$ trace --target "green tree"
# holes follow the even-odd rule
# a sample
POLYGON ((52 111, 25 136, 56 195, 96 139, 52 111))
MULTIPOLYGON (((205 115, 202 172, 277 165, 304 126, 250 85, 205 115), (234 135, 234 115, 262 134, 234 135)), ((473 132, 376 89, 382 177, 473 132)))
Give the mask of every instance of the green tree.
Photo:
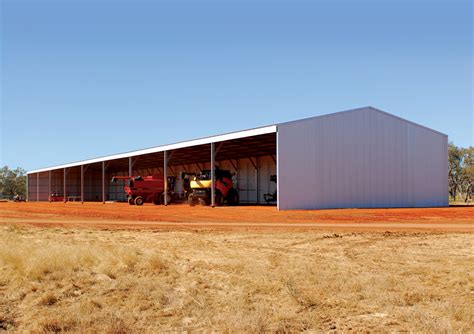
POLYGON ((18 167, 12 170, 8 166, 4 166, 4 167, 0 169, 0 198, 13 198, 13 196, 17 194, 24 197, 26 196, 26 172, 23 168, 18 167))
POLYGON ((464 182, 462 188, 465 198, 465 202, 470 201, 474 192, 474 147, 470 147, 462 150, 463 156, 463 171, 462 171, 464 182))
POLYGON ((452 199, 457 200, 461 196, 466 202, 470 200, 473 192, 474 172, 474 147, 464 148, 458 147, 451 143, 450 142, 448 151, 449 171, 448 179, 449 183, 449 193, 452 199))

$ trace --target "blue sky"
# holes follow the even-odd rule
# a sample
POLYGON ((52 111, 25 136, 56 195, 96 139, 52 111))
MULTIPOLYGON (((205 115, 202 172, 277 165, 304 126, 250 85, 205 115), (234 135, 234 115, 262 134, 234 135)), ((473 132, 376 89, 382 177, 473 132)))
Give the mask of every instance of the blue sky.
POLYGON ((269 1, 242 1, 44 0, 1 0, 1 149, 0 164, 31 169, 179 141, 370 105, 446 133, 459 146, 473 145, 473 102, 472 1, 453 0, 269 1))

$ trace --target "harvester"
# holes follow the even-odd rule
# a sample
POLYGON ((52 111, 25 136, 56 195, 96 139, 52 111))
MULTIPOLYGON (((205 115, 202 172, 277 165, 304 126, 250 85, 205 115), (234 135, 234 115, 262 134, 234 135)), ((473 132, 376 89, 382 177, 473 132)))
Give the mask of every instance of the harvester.
MULTIPOLYGON (((112 182, 116 182, 118 180, 125 180, 124 190, 127 196, 128 203, 131 205, 142 205, 145 203, 164 204, 165 200, 164 183, 164 177, 161 175, 155 175, 151 176, 144 176, 146 177, 138 176, 133 177, 127 176, 115 176, 112 178, 112 182)), ((166 195, 167 196, 166 200, 167 204, 171 203, 173 198, 171 190, 174 188, 175 178, 173 177, 168 177, 168 191, 166 195)))
MULTIPOLYGON (((227 170, 221 170, 217 168, 215 170, 215 205, 220 206, 226 203, 229 205, 237 205, 239 202, 239 198, 237 190, 234 187, 232 179, 232 174, 227 170)), ((188 197, 188 202, 191 207, 197 204, 206 205, 211 205, 212 183, 211 170, 204 170, 193 177, 195 178, 190 182, 191 192, 188 197)))

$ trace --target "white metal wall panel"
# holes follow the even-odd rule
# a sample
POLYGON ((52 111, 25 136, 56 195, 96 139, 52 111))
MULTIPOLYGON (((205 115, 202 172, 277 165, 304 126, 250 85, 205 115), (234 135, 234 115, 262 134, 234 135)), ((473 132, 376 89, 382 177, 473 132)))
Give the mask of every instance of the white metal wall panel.
POLYGON ((37 173, 28 175, 28 189, 29 201, 49 201, 49 172, 43 172, 39 174, 39 180, 37 173))
POLYGON ((53 172, 52 170, 51 185, 51 193, 58 194, 61 196, 63 195, 63 178, 64 180, 63 174, 63 170, 54 170, 53 172))
POLYGON ((276 164, 274 160, 273 160, 271 156, 264 156, 259 158, 259 173, 258 177, 259 181, 259 203, 265 203, 264 194, 273 194, 276 189, 276 183, 270 181, 271 175, 276 175, 276 164))
POLYGON ((48 192, 49 188, 49 176, 48 172, 42 172, 44 173, 39 173, 39 201, 47 201, 49 200, 49 196, 48 192))
MULTIPOLYGON (((245 159, 238 159, 238 177, 237 186, 239 193, 240 203, 257 203, 257 172, 254 166, 250 160, 250 157, 245 159)), ((255 163, 255 158, 252 158, 254 161, 255 163)))
POLYGON ((282 124, 278 125, 278 183, 279 209, 288 209, 349 208, 448 206, 447 187, 447 136, 371 108, 365 108, 351 111, 282 124))
POLYGON ((120 172, 110 173, 106 174, 110 177, 106 178, 107 190, 107 200, 112 201, 126 201, 126 195, 123 188, 125 184, 125 181, 119 180, 115 182, 111 182, 111 178, 114 176, 128 176, 128 171, 124 171, 120 172))
MULTIPOLYGON (((84 201, 102 201, 102 172, 99 170, 87 169, 84 174, 84 201)), ((107 189, 107 184, 111 181, 107 178, 105 179, 106 185, 107 189)))
POLYGON ((72 168, 68 168, 67 170, 66 177, 66 181, 67 197, 69 197, 73 196, 77 198, 80 197, 81 193, 81 180, 80 169, 79 167, 76 167, 72 168))

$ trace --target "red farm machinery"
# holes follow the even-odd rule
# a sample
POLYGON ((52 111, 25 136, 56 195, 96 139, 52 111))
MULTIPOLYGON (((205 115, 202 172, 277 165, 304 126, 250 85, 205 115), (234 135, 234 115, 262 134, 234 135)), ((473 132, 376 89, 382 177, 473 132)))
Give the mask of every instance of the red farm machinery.
MULTIPOLYGON (((164 177, 161 175, 153 175, 151 176, 114 176, 112 179, 112 183, 122 179, 125 183, 124 188, 129 205, 143 205, 144 203, 165 204, 165 192, 164 177)), ((166 195, 167 196, 166 200, 167 204, 171 203, 173 199, 172 193, 170 190, 174 188, 175 177, 168 177, 168 191, 166 195)))
MULTIPOLYGON (((192 207, 197 204, 206 205, 211 204, 212 183, 211 176, 211 171, 205 170, 198 173, 181 173, 181 177, 177 179, 175 176, 168 177, 168 184, 166 196, 166 203, 168 204, 187 201, 192 207)), ((149 176, 114 176, 111 182, 124 181, 124 187, 123 188, 129 205, 143 205, 144 203, 165 204, 165 187, 163 174, 149 176)), ((233 175, 227 170, 215 169, 215 205, 220 206, 225 203, 229 205, 237 205, 239 202, 239 196, 232 179, 233 175)))

